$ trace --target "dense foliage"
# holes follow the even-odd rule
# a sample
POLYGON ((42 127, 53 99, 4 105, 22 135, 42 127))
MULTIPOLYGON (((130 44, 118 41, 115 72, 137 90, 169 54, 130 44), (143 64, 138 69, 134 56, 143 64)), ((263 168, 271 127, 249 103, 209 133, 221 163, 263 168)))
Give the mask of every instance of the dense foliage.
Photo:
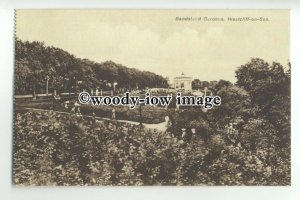
POLYGON ((45 46, 43 42, 27 42, 29 41, 24 42, 16 38, 15 49, 15 68, 16 72, 15 83, 15 93, 18 94, 36 93, 45 93, 47 79, 49 79, 49 91, 53 92, 55 89, 58 93, 63 92, 71 92, 94 89, 98 87, 104 90, 110 89, 129 90, 136 88, 142 89, 146 87, 167 87, 167 80, 161 76, 147 71, 141 71, 133 68, 129 68, 111 61, 107 61, 102 63, 98 63, 85 59, 76 58, 75 56, 61 49, 54 47, 45 46))
MULTIPOLYGON (((290 147, 291 143, 290 139, 290 63, 287 69, 278 63, 269 64, 261 59, 253 59, 249 62, 236 70, 237 85, 233 85, 228 82, 222 80, 213 88, 215 95, 219 95, 222 99, 222 104, 206 113, 201 112, 199 108, 194 108, 171 115, 171 120, 174 125, 169 129, 179 138, 184 127, 190 132, 186 133, 191 136, 190 128, 194 128, 208 144, 216 137, 218 142, 214 142, 214 152, 211 156, 212 160, 205 165, 215 165, 219 178, 223 176, 228 181, 227 184, 235 184, 242 179, 244 184, 283 185, 290 184, 290 147), (235 178, 229 174, 235 174, 239 176, 235 178)), ((216 176, 216 180, 221 181, 216 176)))
MULTIPOLYGON (((99 122, 92 118, 83 118, 74 114, 69 115, 52 112, 17 112, 14 121, 14 183, 22 185, 168 185, 290 185, 290 64, 286 70, 280 63, 268 63, 260 59, 253 59, 236 70, 237 84, 222 80, 215 84, 212 90, 222 98, 222 104, 209 111, 205 112, 199 107, 182 108, 178 110, 172 107, 166 110, 171 122, 166 132, 159 131, 116 121, 109 121, 99 122)), ((86 108, 88 113, 95 112, 93 108, 86 108)))
POLYGON ((133 125, 115 122, 96 122, 91 119, 83 119, 72 116, 58 114, 51 112, 33 112, 17 113, 15 119, 14 156, 14 183, 24 185, 244 185, 282 185, 289 184, 289 153, 282 149, 267 149, 263 147, 264 138, 261 138, 261 148, 251 151, 239 145, 234 145, 230 141, 234 140, 236 135, 232 134, 228 135, 220 133, 211 135, 205 141, 201 135, 195 135, 187 140, 180 139, 169 132, 164 133, 154 130, 146 129, 133 125))
POLYGON ((15 184, 30 185, 131 185, 210 184, 209 178, 197 169, 207 153, 205 146, 200 138, 194 140, 194 143, 186 143, 173 137, 168 133, 164 133, 153 130, 145 129, 138 126, 116 122, 96 122, 91 119, 82 119, 75 116, 58 114, 51 112, 33 112, 17 113, 15 119, 14 156, 14 180, 15 184), (201 176, 206 177, 207 180, 202 180, 201 176))

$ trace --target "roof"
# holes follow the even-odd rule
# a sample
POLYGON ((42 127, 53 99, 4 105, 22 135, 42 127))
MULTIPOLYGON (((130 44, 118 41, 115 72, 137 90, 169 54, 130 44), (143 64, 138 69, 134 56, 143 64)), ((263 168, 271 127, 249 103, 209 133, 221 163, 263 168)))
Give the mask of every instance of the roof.
POLYGON ((173 78, 176 79, 194 79, 192 77, 184 76, 186 75, 182 72, 181 76, 173 78))

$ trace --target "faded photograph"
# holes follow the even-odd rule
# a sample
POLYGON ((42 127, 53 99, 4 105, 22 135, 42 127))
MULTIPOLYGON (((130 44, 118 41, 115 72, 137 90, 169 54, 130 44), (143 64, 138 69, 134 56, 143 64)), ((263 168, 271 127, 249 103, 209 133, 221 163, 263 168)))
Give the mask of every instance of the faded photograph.
POLYGON ((290 10, 88 10, 15 10, 15 21, 14 122, 12 173, 13 184, 19 186, 104 186, 108 185, 129 186, 183 186, 235 186, 239 185, 256 186, 283 186, 291 184, 291 123, 291 113, 290 10), (95 96, 123 96, 127 91, 131 95, 143 98, 148 94, 155 96, 168 96, 175 97, 178 93, 192 97, 220 96, 221 104, 210 109, 200 106, 177 105, 173 97, 169 105, 147 105, 140 103, 134 108, 122 105, 95 105, 91 103, 81 104, 77 98, 82 91, 95 96))

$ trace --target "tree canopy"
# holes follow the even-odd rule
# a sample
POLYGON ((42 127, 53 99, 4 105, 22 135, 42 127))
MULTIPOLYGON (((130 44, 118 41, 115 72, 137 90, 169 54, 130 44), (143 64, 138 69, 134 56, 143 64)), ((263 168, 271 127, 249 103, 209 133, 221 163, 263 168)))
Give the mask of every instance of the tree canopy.
POLYGON ((167 80, 163 77, 154 73, 146 71, 142 71, 117 64, 112 61, 107 61, 100 63, 94 62, 87 59, 78 58, 64 50, 51 46, 45 46, 44 42, 33 41, 35 42, 22 41, 17 38, 15 45, 15 63, 16 67, 15 76, 15 94, 25 94, 39 92, 45 92, 47 76, 49 79, 49 91, 57 90, 59 92, 66 91, 64 92, 74 91, 78 81, 82 84, 78 85, 81 89, 89 89, 98 87, 104 89, 112 89, 113 84, 117 85, 117 88, 125 90, 129 90, 137 88, 142 89, 148 87, 167 87, 167 80))

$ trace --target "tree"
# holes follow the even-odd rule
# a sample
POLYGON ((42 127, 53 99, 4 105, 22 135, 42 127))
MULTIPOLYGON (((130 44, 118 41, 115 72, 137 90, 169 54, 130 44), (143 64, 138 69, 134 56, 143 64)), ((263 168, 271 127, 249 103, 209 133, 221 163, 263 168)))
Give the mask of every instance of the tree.
POLYGON ((239 117, 246 120, 246 119, 251 113, 251 109, 254 109, 251 105, 251 100, 249 95, 248 92, 243 89, 233 85, 231 85, 227 87, 223 87, 215 94, 221 97, 221 106, 216 107, 209 112, 208 113, 209 119, 210 117, 211 122, 218 126, 223 127, 227 125, 235 119, 239 117))
POLYGON ((122 90, 130 90, 136 88, 143 89, 147 87, 168 87, 167 81, 164 77, 147 71, 141 71, 133 68, 129 68, 120 64, 117 64, 112 61, 107 61, 102 63, 98 63, 85 59, 76 58, 75 56, 61 49, 54 47, 45 46, 43 42, 27 42, 29 41, 24 42, 16 38, 15 48, 16 56, 16 94, 24 94, 31 91, 35 97, 36 92, 45 92, 46 84, 46 77, 49 76, 49 89, 58 91, 58 94, 64 90, 70 92, 77 92, 78 88, 89 90, 93 88, 101 87, 101 89, 112 89, 115 84, 122 90), (24 83, 29 81, 30 85, 24 83), (80 81, 80 85, 77 83, 80 81))
POLYGON ((20 61, 16 61, 15 72, 15 93, 18 94, 26 94, 26 89, 31 86, 29 86, 30 76, 31 71, 30 70, 27 63, 25 62, 20 61))
POLYGON ((198 90, 202 88, 201 85, 202 87, 201 82, 199 79, 194 79, 192 82, 192 89, 194 90, 198 90))
POLYGON ((280 63, 273 62, 271 65, 261 59, 256 58, 251 60, 250 62, 245 65, 242 65, 236 72, 236 76, 238 80, 237 85, 244 88, 250 95, 253 106, 259 107, 258 116, 263 118, 267 120, 267 124, 269 123, 276 128, 278 136, 281 140, 281 145, 285 146, 289 146, 290 142, 290 71, 291 65, 289 62, 287 71, 280 63))
POLYGON ((223 88, 226 87, 232 86, 232 83, 230 81, 222 80, 222 79, 218 81, 216 85, 212 88, 215 92, 217 92, 223 88))
POLYGON ((241 66, 236 72, 237 86, 244 88, 250 95, 252 101, 256 104, 261 107, 262 113, 268 112, 271 106, 275 96, 279 94, 288 94, 287 86, 289 85, 288 77, 284 70, 284 68, 281 64, 273 62, 272 65, 259 58, 255 58, 246 64, 241 66))

